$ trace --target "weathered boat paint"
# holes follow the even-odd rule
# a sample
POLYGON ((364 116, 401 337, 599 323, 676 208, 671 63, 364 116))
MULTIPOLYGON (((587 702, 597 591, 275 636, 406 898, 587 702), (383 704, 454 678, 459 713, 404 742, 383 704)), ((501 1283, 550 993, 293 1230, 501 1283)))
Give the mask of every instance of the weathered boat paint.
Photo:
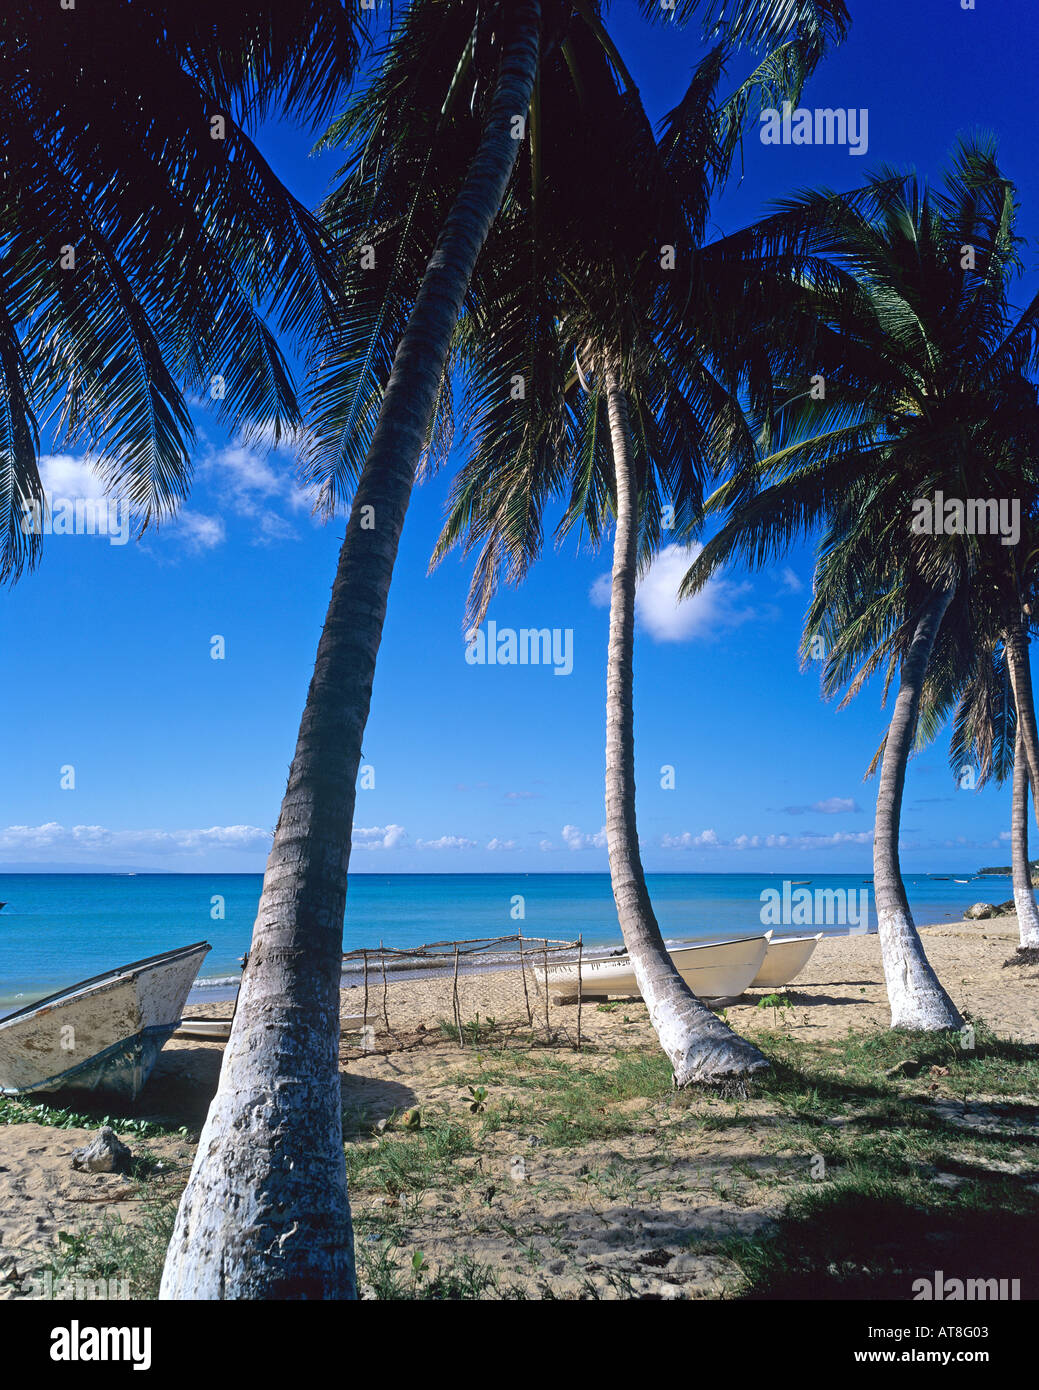
POLYGON ((7 1094, 44 1093, 63 1090, 112 1092, 132 1100, 141 1092, 163 1046, 178 1025, 187 995, 210 946, 204 941, 141 960, 77 983, 0 1019, 0 1092, 7 1094))

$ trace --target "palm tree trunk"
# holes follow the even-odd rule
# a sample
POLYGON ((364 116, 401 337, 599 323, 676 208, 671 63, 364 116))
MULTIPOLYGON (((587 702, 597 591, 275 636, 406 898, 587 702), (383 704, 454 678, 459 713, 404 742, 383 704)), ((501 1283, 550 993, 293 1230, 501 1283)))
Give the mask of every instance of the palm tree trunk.
POLYGON ((540 11, 538 0, 521 0, 514 8, 489 118, 478 150, 439 237, 397 353, 348 523, 285 795, 268 862, 249 958, 217 1091, 208 1115, 168 1252, 160 1297, 197 1299, 346 1298, 356 1297, 352 1233, 344 1161, 338 1064, 342 935, 357 772, 395 556, 419 457, 456 322, 478 254, 500 207, 518 150, 512 119, 527 112, 538 58, 540 11))
POLYGON ((1034 894, 1028 852, 1028 779, 1021 721, 1017 720, 1012 790, 1012 818, 1011 835, 1013 892, 1022 948, 1039 948, 1039 911, 1034 894))
POLYGON ((937 632, 953 595, 952 587, 935 594, 921 615, 902 667, 899 690, 884 746, 876 811, 874 841, 874 879, 880 944, 891 1012, 891 1026, 931 1031, 959 1027, 962 1019, 928 962, 911 913, 900 870, 898 846, 901 808, 907 765, 916 729, 922 688, 937 632))
POLYGON ((1036 817, 1039 825, 1039 739, 1030 670, 1030 653, 1024 616, 1016 626, 1012 625, 1005 634, 1005 652, 1017 717, 1017 726, 1022 736, 1025 765, 1028 774, 1036 817))
POLYGON ((648 894, 639 848, 635 808, 633 705, 634 604, 637 574, 637 487, 631 453, 627 398, 615 374, 607 374, 607 399, 616 482, 617 510, 610 611, 607 677, 606 805, 608 851, 612 885, 619 922, 638 985, 661 1045, 673 1064, 675 1084, 718 1083, 744 1076, 768 1066, 760 1051, 734 1033, 695 996, 679 974, 665 946, 648 894))

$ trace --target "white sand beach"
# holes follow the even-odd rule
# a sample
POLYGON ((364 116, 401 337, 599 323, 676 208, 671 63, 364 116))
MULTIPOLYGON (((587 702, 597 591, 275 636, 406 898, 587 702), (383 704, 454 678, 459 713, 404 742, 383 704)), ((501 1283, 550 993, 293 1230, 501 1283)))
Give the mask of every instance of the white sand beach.
MULTIPOLYGON (((542 1148, 531 1154, 522 1135, 507 1131, 491 1135, 479 1159, 506 1225, 513 1219, 571 1223, 582 1268, 623 1256, 653 1229, 753 1229, 775 1205, 766 1184, 751 1195, 720 1197, 719 1178, 739 1159, 768 1170, 784 1157, 767 1153, 767 1129, 755 1131, 754 1116, 764 1122, 770 1105, 753 1098, 742 1107, 750 1128, 723 1128, 714 1133, 670 1127, 668 1164, 662 1169, 652 1134, 631 1135, 619 1151, 615 1142, 600 1153, 542 1148), (638 1201, 630 1194, 609 1213, 581 1207, 579 1168, 612 1159, 634 1167, 638 1201), (518 1150, 542 1184, 535 1205, 524 1183, 509 1182, 505 1175, 518 1150)), ((141 1192, 126 1176, 73 1172, 70 1155, 93 1131, 13 1123, 0 1128, 0 1298, 24 1294, 26 1278, 48 1264, 60 1232, 85 1231, 104 1218, 133 1222, 143 1214, 141 1192)), ((355 1037, 344 1035, 343 1110, 376 1122, 417 1106, 427 1115, 455 1113, 466 1097, 459 1081, 483 1059, 480 1046, 459 1047, 439 1025, 451 1016, 451 981, 405 979, 388 983, 389 1005, 395 1029, 411 1029, 401 1050, 377 1032, 375 1052, 359 1056, 355 1037)), ((924 928, 927 955, 960 1008, 1005 1037, 1039 1044, 1039 968, 1003 965, 1017 947, 1017 920, 1008 917, 924 928)), ((801 976, 782 992, 789 1004, 780 1017, 780 1027, 807 1041, 886 1027, 888 1018, 877 937, 822 940, 801 976)), ((197 1128, 217 1080, 222 1053, 220 1044, 175 1039, 168 1044, 139 1106, 139 1114, 197 1128)), ((501 1230, 468 1228, 453 1194, 424 1194, 413 1212, 427 1256, 465 1253, 515 1275, 513 1244, 501 1230)), ((608 1066, 614 1048, 656 1048, 645 1010, 637 1001, 606 1010, 587 1005, 582 1009, 582 1035, 591 1048, 581 1066, 608 1066)), ((149 1184, 152 1197, 177 1194, 193 1152, 191 1138, 167 1135, 144 1139, 124 1133, 135 1154, 146 1155, 167 1170, 149 1184)), ((687 1296, 713 1296, 725 1282, 716 1260, 687 1257, 680 1282, 687 1296)), ((757 990, 728 1008, 726 1017, 738 1031, 750 1036, 777 1025, 772 1009, 759 1007, 757 990)), ((515 979, 502 972, 479 976, 479 1012, 483 1018, 503 1012, 515 995, 515 979)), ((360 1220, 400 1200, 393 1193, 355 1197, 355 1213, 360 1220)), ((536 1277, 549 1279, 561 1294, 577 1289, 572 1261, 553 1277, 547 1259, 536 1277)), ((360 1012, 357 989, 343 992, 344 1017, 360 1012)), ((564 1067, 577 1059, 565 1044, 551 1054, 564 1067)), ((566 1031, 572 1032, 574 1006, 552 1010, 553 1022, 569 1013, 566 1031)))

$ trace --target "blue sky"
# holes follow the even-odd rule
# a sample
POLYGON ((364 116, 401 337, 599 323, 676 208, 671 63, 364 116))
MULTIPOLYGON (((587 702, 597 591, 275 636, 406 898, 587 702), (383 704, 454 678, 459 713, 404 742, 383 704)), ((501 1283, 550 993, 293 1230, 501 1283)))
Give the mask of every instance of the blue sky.
MULTIPOLYGON (((243 450, 201 412, 195 486, 178 522, 123 546, 97 535, 48 537, 41 569, 2 595, 3 709, 8 736, 0 801, 0 866, 260 871, 279 806, 342 533, 342 521, 316 524, 294 482, 292 454, 243 450), (211 638, 227 644, 224 660, 211 659, 211 638), (72 766, 75 788, 62 788, 62 769, 72 766)), ((357 792, 354 871, 603 870, 603 703, 607 612, 598 599, 610 556, 551 547, 522 588, 501 593, 488 614, 500 628, 573 629, 573 667, 468 665, 461 626, 468 571, 455 557, 427 578, 451 470, 417 490, 401 546, 364 748, 375 786, 357 792)), ((870 687, 845 711, 820 701, 818 671, 801 672, 795 651, 811 575, 811 547, 798 547, 768 573, 727 572, 701 600, 676 610, 671 595, 683 558, 668 552, 642 586, 636 659, 636 737, 640 832, 649 871, 868 871, 874 785, 861 779, 886 726, 878 688, 870 687), (674 767, 674 788, 660 785, 666 766, 674 767)), ((1034 159, 1036 12, 1030 0, 962 9, 958 0, 851 0, 853 35, 819 70, 802 104, 869 109, 869 150, 861 159, 838 147, 766 147, 750 132, 742 181, 718 204, 719 231, 751 219, 774 198, 806 186, 851 187, 881 161, 937 172, 958 132, 980 126, 998 133, 1004 167, 1020 186, 1027 271, 1018 296, 1033 292, 1039 180, 1034 159)), ((958 790, 942 741, 911 764, 903 822, 903 866, 937 871, 1008 860, 1009 792, 958 790)), ((699 50, 691 35, 645 25, 625 0, 617 0, 612 25, 653 115, 677 101, 699 50)), ((307 160, 308 134, 270 126, 260 143, 295 192, 311 205, 320 197, 336 159, 307 160)), ((81 459, 53 450, 45 469, 56 495, 81 495, 86 488, 81 459)))

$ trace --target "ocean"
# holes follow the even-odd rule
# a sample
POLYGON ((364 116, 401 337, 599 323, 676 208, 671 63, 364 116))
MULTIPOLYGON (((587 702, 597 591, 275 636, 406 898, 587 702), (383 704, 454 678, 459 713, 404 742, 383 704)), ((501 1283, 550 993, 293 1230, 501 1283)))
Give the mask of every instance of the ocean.
MULTIPOLYGON (((212 944, 195 991, 199 999, 224 991, 238 980, 239 958, 248 947, 262 884, 262 874, 0 874, 0 1011, 5 1011, 122 964, 202 939, 212 944)), ((620 945, 608 874, 358 874, 350 876, 343 949, 371 946, 413 947, 424 943, 516 934, 572 940, 580 934, 589 947, 620 945)), ((761 930, 762 891, 782 888, 783 874, 649 874, 648 883, 663 934, 671 941, 694 937, 723 938, 761 930)), ((963 873, 948 876, 908 875, 906 885, 919 924, 955 919, 975 900, 999 901, 1011 897, 1010 878, 963 873)), ((834 889, 868 894, 869 927, 876 928, 871 881, 864 875, 824 875, 809 879, 811 890, 834 889)), ((811 930, 827 929, 819 919, 811 930)))

